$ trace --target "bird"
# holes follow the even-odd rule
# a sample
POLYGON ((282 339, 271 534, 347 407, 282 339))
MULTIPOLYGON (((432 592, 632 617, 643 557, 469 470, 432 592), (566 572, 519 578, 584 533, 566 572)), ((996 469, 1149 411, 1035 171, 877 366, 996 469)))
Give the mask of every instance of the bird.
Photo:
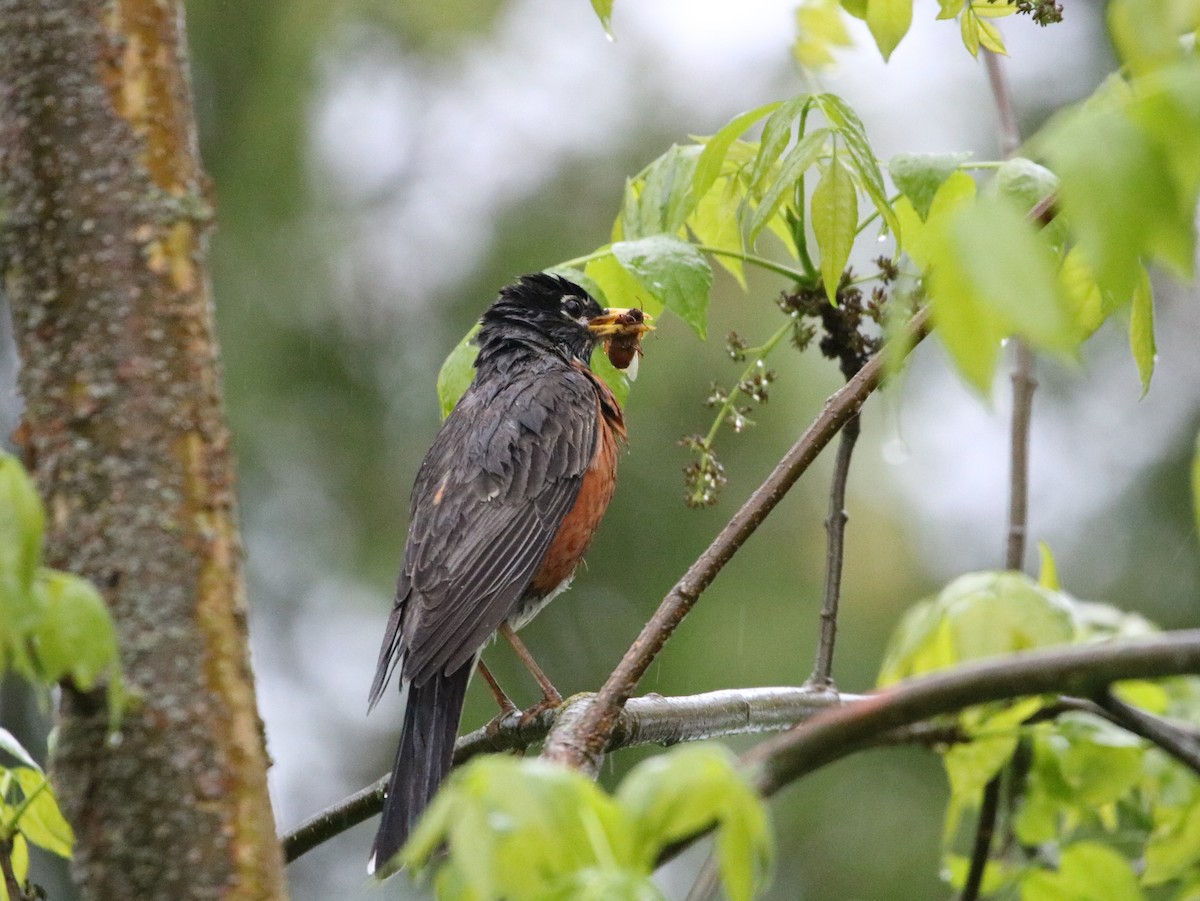
MULTIPOLYGON (((570 583, 614 493, 618 452, 627 437, 622 408, 609 387, 591 370, 589 360, 598 343, 635 343, 650 327, 640 310, 605 309, 581 286, 559 275, 540 273, 521 277, 503 290, 480 318, 473 380, 444 422, 416 474, 403 559, 369 697, 369 710, 376 706, 392 676, 398 672, 404 714, 398 748, 367 870, 385 875, 394 870, 390 864, 448 772, 468 682, 486 644, 500 631, 522 652, 514 634, 570 583)), ((557 694, 533 664, 529 666, 551 704, 557 694)))

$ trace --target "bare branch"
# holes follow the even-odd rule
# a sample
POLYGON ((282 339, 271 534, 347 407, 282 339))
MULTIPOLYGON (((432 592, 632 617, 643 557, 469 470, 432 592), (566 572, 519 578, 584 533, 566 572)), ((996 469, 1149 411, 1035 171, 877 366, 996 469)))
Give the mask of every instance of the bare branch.
MULTIPOLYGON (((647 668, 708 585, 762 522, 838 431, 855 415, 883 377, 890 353, 886 348, 870 360, 858 374, 828 400, 820 415, 672 589, 596 696, 576 720, 561 719, 547 741, 543 756, 595 773, 612 734, 621 706, 629 699, 647 668)), ((892 343, 896 353, 906 354, 928 333, 928 309, 924 309, 915 314, 901 339, 892 343)))
MULTIPOLYGON (((657 695, 631 699, 619 714, 608 751, 647 744, 668 745, 707 738, 784 730, 838 704, 861 702, 866 696, 836 694, 807 687, 769 687, 724 690, 695 695, 669 698, 657 695)), ((570 716, 594 696, 578 694, 557 711, 547 710, 525 723, 519 710, 458 739, 455 750, 455 766, 481 753, 522 750, 544 739, 557 717, 570 716)), ((290 862, 380 811, 387 775, 305 821, 281 839, 286 860, 290 862)), ((914 727, 881 736, 880 744, 945 744, 962 739, 955 727, 917 723, 914 727)))
POLYGON ((815 687, 828 689, 833 687, 832 669, 844 557, 844 540, 847 515, 845 508, 845 496, 850 465, 855 444, 861 430, 860 419, 857 414, 847 422, 840 435, 830 492, 830 508, 826 522, 827 538, 827 552, 824 597, 820 620, 820 633, 815 666, 808 683, 815 687))
POLYGON ((892 730, 981 703, 1049 693, 1090 697, 1117 681, 1200 673, 1200 630, 1184 630, 1136 641, 1093 644, 1034 651, 967 665, 913 680, 869 696, 861 702, 832 709, 803 726, 762 744, 745 758, 757 769, 754 778, 761 792, 769 795, 802 776, 865 747, 874 737, 892 730))

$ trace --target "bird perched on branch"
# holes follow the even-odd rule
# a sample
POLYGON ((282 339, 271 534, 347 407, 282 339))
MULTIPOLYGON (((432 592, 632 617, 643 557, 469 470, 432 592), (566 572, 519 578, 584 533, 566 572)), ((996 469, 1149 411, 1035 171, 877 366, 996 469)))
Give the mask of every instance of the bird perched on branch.
POLYGON ((618 444, 626 435, 621 407, 608 387, 589 367, 590 354, 601 341, 617 363, 629 364, 629 350, 650 327, 639 310, 602 309, 583 288, 561 277, 541 274, 525 276, 503 290, 481 319, 473 382, 446 420, 419 469, 412 492, 410 522, 403 563, 369 698, 373 708, 394 671, 398 671, 404 710, 402 732, 368 869, 384 868, 403 844, 449 769, 467 685, 485 644, 499 631, 509 639, 541 684, 547 705, 561 700, 513 634, 569 583, 614 493, 618 444))

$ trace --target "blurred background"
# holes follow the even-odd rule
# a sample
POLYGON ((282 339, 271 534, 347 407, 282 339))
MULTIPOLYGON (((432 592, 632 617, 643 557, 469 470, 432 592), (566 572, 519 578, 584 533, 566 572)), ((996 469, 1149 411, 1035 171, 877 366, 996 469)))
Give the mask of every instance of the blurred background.
MULTIPOLYGON (((385 773, 394 752, 399 711, 392 697, 366 718, 366 698, 406 530, 409 485, 439 423, 434 381, 441 361, 505 282, 604 244, 628 176, 687 135, 710 134, 738 112, 815 86, 792 64, 793 0, 617 2, 611 42, 584 0, 445 0, 439 3, 190 0, 188 20, 204 159, 215 184, 219 224, 211 259, 229 409, 240 466, 254 661, 273 765, 271 786, 282 831, 385 773)), ((1031 536, 1052 546, 1067 591, 1142 611, 1165 626, 1200 625, 1200 567, 1186 473, 1200 417, 1197 299, 1164 280, 1158 283, 1159 370, 1144 401, 1121 325, 1109 324, 1090 342, 1078 367, 1039 361, 1033 444, 1031 536)), ((684 508, 680 436, 706 430, 713 414, 702 406, 710 384, 737 380, 720 339, 733 327, 755 345, 777 328, 779 281, 752 274, 747 294, 721 272, 716 275, 708 344, 668 317, 648 345, 627 413, 631 438, 616 499, 574 588, 524 631, 527 643, 565 694, 597 687, 664 595, 840 384, 835 367, 812 354, 776 351, 777 382, 753 429, 719 440, 730 483, 715 508, 684 508)), ((835 675, 844 691, 870 688, 889 634, 905 609, 961 572, 1001 565, 1007 500, 1007 380, 989 403, 968 391, 931 340, 916 351, 909 373, 868 405, 850 486, 847 564, 835 675)), ((787 790, 772 804, 779 849, 772 899, 916 899, 946 895, 938 876, 944 784, 937 759, 919 750, 889 750, 840 763, 787 790)), ((823 459, 718 578, 641 686, 668 695, 736 686, 798 684, 809 675, 816 640, 829 464, 823 459)), ((912 31, 885 67, 864 29, 818 86, 845 96, 861 115, 881 159, 903 151, 971 151, 996 159, 995 114, 982 64, 965 53, 955 23, 934 22, 935 4, 918 3, 912 31)), ((1024 16, 1003 20, 1017 107, 1027 136, 1058 106, 1087 95, 1112 66, 1100 3, 1069 3, 1066 23, 1042 31, 1024 16)), ((360 826, 289 867, 294 899, 426 897, 397 878, 380 890, 365 877, 373 823, 360 826)), ((503 646, 487 659, 519 702, 532 703, 538 692, 503 646)), ((685 857, 661 876, 669 897, 685 896, 698 860, 685 857)), ((472 687, 463 729, 478 727, 495 711, 485 689, 472 687)), ((622 752, 608 762, 609 785, 647 752, 622 752)), ((11 349, 0 357, 0 377, 11 379, 11 349)))

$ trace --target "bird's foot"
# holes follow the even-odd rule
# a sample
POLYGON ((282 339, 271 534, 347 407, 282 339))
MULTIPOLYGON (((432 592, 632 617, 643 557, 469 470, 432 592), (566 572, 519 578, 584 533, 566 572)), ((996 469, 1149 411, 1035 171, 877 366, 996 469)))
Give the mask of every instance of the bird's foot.
POLYGON ((518 724, 518 728, 523 728, 532 724, 543 713, 548 710, 553 710, 562 706, 563 699, 560 693, 551 686, 551 690, 545 693, 542 700, 522 712, 518 724))

